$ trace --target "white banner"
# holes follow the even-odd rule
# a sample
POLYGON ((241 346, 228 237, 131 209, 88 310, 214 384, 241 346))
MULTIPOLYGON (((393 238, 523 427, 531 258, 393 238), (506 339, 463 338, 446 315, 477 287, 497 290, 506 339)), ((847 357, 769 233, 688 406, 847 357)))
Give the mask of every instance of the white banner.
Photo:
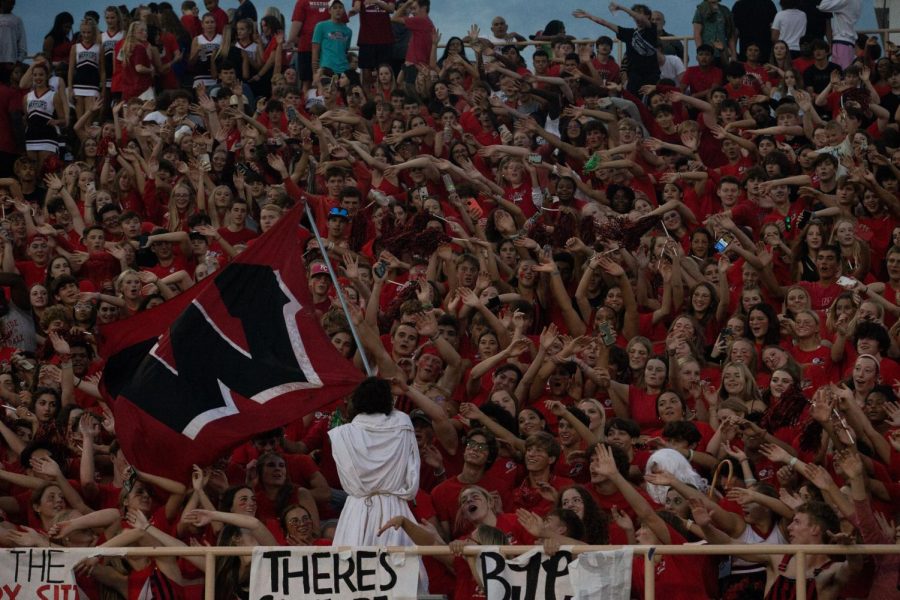
POLYGON ((74 566, 83 559, 97 552, 92 549, 69 550, 61 548, 13 548, 0 550, 0 600, 78 600, 80 596, 73 571, 74 566))
POLYGON ((304 599, 327 600, 416 600, 420 561, 417 555, 385 552, 383 548, 365 547, 351 550, 271 547, 253 549, 250 579, 250 600, 287 600, 304 599))
POLYGON ((547 555, 536 549, 514 558, 507 559, 494 548, 481 552, 478 563, 482 576, 488 600, 512 600, 526 598, 540 598, 544 600, 626 600, 630 599, 632 560, 632 550, 628 548, 613 551, 583 553, 574 561, 571 553, 565 547, 553 555, 547 555))

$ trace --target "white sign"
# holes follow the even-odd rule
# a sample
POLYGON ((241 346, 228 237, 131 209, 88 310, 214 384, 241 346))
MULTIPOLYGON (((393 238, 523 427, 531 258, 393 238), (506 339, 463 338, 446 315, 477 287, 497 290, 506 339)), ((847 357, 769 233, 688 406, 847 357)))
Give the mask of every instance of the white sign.
POLYGON ((60 548, 14 548, 0 550, 0 600, 78 600, 79 594, 73 569, 80 560, 94 553, 89 549, 73 551, 60 548))
POLYGON ((333 549, 325 547, 321 549, 271 547, 253 549, 250 579, 250 600, 287 600, 304 599, 327 600, 416 600, 420 561, 418 556, 401 553, 388 553, 383 548, 367 547, 350 550, 333 549))
POLYGON ((494 548, 480 553, 478 563, 488 600, 542 599, 547 600, 629 600, 631 584, 632 549, 626 548, 614 551, 582 553, 575 561, 569 550, 563 549, 551 556, 535 549, 514 558, 507 559, 494 548))

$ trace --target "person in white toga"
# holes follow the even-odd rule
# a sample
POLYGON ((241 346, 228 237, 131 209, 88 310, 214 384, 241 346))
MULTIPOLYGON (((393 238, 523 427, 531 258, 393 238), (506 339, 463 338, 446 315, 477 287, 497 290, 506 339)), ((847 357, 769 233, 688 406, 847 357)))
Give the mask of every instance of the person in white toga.
POLYGON ((388 531, 379 536, 377 532, 383 523, 395 516, 405 516, 415 521, 407 502, 413 500, 418 490, 420 461, 412 423, 408 415, 393 409, 393 399, 388 381, 370 377, 362 382, 352 394, 350 407, 351 421, 329 431, 335 462, 342 486, 348 497, 341 513, 334 537, 334 546, 391 546, 414 545, 403 531, 388 531))
MULTIPOLYGON (((419 485, 420 457, 411 420, 407 414, 393 409, 393 401, 390 384, 385 380, 369 376, 353 391, 350 403, 350 422, 329 431, 333 455, 342 486, 348 496, 340 515, 332 546, 411 546, 415 544, 402 529, 390 528, 379 534, 380 527, 393 517, 403 516, 417 523, 407 503, 415 498, 419 485)), ((427 575, 420 563, 419 587, 422 592, 427 591, 427 575)))

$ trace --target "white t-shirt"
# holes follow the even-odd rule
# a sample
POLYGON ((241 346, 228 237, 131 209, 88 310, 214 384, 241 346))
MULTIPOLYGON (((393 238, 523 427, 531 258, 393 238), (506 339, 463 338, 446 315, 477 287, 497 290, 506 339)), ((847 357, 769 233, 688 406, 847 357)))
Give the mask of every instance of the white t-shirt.
POLYGON ((800 51, 800 47, 799 43, 802 36, 805 35, 807 26, 807 18, 805 13, 798 9, 789 9, 777 12, 771 26, 772 30, 779 30, 779 40, 783 40, 788 46, 790 50, 800 51))
POLYGON ((660 78, 670 79, 680 84, 680 78, 686 70, 686 68, 681 58, 673 55, 664 55, 664 64, 660 66, 660 78))
POLYGON ((833 40, 853 43, 857 40, 856 26, 861 14, 861 0, 822 0, 818 7, 819 11, 832 13, 831 23, 832 27, 833 40))

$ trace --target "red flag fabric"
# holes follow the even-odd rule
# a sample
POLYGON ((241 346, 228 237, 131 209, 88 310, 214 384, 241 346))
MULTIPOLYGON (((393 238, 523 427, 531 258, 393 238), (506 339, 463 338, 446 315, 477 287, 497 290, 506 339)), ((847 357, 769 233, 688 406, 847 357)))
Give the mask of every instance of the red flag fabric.
POLYGON ((116 422, 117 436, 127 459, 138 469, 184 481, 193 464, 207 465, 253 434, 287 424, 351 392, 364 375, 336 351, 318 322, 310 297, 302 258, 303 248, 299 224, 302 208, 298 206, 283 216, 278 223, 224 269, 207 278, 190 290, 151 310, 103 328, 101 353, 107 360, 101 387, 110 399, 116 422))

